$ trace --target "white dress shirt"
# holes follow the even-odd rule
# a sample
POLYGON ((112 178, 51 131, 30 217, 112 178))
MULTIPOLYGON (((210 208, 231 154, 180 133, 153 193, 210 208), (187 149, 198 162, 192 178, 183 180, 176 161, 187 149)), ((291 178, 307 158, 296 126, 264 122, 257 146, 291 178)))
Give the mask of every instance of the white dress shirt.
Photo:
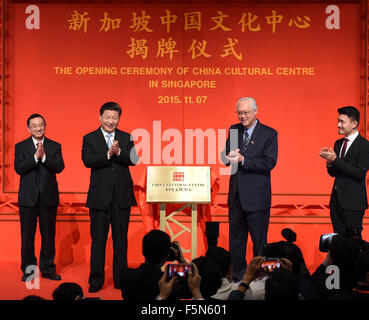
MULTIPOLYGON (((347 137, 344 138, 348 139, 345 153, 346 155, 350 147, 356 138, 358 137, 359 133, 357 130, 356 132, 347 137)), ((342 149, 344 144, 342 144, 338 157, 339 156, 341 155, 342 149)))

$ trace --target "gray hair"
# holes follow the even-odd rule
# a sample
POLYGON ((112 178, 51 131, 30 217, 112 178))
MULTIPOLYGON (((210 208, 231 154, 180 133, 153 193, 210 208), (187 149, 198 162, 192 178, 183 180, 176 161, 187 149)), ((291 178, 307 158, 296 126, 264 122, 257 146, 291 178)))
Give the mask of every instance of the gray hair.
POLYGON ((239 104, 243 101, 249 101, 251 102, 251 106, 254 111, 257 111, 257 104, 255 99, 250 97, 242 97, 244 98, 240 98, 237 103, 236 107, 236 111, 238 111, 239 104))

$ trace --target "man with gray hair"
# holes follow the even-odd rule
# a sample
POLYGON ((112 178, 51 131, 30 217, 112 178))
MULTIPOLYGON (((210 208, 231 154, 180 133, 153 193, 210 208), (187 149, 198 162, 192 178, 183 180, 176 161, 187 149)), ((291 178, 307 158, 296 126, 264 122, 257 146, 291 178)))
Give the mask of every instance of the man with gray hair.
POLYGON ((240 122, 230 127, 225 149, 222 153, 223 162, 227 165, 232 165, 232 173, 230 177, 228 198, 229 216, 229 249, 232 260, 234 278, 240 280, 245 272, 247 264, 246 259, 247 238, 249 231, 253 242, 253 253, 255 257, 261 255, 263 247, 267 241, 267 234, 269 222, 271 202, 271 171, 275 166, 277 162, 278 148, 277 131, 272 128, 262 124, 257 118, 257 104, 254 98, 244 97, 237 102, 237 115, 240 122))

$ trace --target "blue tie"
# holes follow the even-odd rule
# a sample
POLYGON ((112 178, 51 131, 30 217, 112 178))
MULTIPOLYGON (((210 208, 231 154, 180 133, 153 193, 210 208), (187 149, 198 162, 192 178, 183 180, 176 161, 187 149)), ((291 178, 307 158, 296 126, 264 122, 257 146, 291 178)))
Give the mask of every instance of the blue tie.
POLYGON ((107 143, 109 150, 112 144, 111 140, 112 134, 112 133, 108 134, 107 135, 107 143))
POLYGON ((247 130, 245 130, 244 133, 242 142, 240 147, 240 151, 241 155, 245 156, 246 150, 246 148, 249 142, 249 136, 247 130))

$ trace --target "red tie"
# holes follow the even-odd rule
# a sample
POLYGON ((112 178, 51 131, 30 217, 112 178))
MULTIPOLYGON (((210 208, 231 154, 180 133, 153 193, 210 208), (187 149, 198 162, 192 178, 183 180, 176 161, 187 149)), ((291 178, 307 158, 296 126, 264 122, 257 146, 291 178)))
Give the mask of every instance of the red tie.
POLYGON ((346 137, 344 140, 343 146, 341 151, 341 155, 340 158, 344 158, 346 151, 348 139, 346 137))

